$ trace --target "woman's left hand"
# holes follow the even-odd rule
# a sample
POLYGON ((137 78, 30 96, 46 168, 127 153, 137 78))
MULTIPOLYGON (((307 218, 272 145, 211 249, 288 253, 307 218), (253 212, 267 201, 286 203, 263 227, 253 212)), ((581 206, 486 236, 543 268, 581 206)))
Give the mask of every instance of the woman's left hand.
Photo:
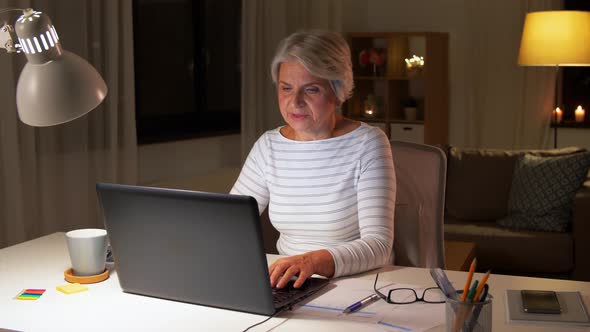
POLYGON ((274 262, 269 268, 270 279, 271 287, 284 288, 294 275, 298 277, 293 286, 295 288, 301 287, 307 278, 314 274, 318 274, 326 277, 330 277, 334 274, 335 270, 334 262, 331 254, 326 250, 318 250, 299 255, 281 258, 274 262))

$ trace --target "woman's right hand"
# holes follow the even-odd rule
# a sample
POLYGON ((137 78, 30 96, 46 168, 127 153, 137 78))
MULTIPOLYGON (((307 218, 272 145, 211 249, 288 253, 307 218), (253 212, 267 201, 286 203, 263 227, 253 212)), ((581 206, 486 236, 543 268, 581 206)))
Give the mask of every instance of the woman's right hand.
POLYGON ((271 287, 279 289, 285 287, 292 278, 296 276, 297 278, 293 285, 294 289, 301 287, 307 278, 314 274, 318 274, 327 277, 333 276, 335 269, 334 261, 331 254, 326 250, 318 250, 299 255, 280 258, 272 264, 269 268, 270 279, 271 287))

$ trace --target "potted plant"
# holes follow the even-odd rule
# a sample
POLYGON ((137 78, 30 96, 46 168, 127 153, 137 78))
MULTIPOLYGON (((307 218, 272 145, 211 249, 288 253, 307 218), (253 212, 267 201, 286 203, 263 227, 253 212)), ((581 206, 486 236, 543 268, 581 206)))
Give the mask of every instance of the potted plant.
POLYGON ((412 98, 411 96, 404 100, 403 105, 404 114, 405 120, 410 121, 415 121, 417 118, 417 101, 413 96, 412 98))

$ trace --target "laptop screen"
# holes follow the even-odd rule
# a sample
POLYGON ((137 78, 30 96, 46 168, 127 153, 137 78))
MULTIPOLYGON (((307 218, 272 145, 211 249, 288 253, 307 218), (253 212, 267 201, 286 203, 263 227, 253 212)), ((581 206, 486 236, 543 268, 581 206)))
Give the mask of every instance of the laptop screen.
POLYGON ((111 242, 117 273, 121 287, 126 292, 241 311, 264 314, 274 314, 267 264, 260 227, 258 207, 254 198, 245 196, 101 183, 96 186, 104 217, 104 222, 111 242))

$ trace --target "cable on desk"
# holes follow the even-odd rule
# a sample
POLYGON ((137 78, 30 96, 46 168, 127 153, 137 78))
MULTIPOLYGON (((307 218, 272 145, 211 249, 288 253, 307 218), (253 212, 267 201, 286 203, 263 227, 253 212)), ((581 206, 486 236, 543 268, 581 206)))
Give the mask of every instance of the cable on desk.
POLYGON ((257 323, 250 326, 244 330, 242 331, 245 332, 251 329, 252 328, 262 324, 266 322, 280 313, 281 313, 287 310, 290 310, 290 307, 286 307, 288 308, 284 308, 278 311, 261 321, 257 323))

